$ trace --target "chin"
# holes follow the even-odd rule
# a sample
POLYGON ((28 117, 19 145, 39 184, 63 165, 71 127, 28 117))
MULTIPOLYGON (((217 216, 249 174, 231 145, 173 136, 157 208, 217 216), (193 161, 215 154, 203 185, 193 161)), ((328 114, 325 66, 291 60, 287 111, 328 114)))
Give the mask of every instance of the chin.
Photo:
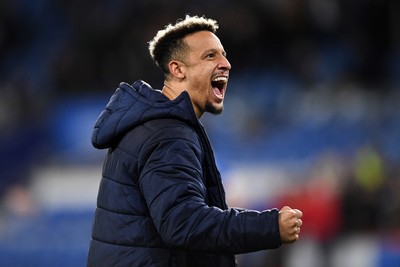
POLYGON ((212 114, 216 115, 221 114, 224 108, 223 104, 221 103, 217 105, 215 105, 209 102, 206 103, 205 111, 212 114))

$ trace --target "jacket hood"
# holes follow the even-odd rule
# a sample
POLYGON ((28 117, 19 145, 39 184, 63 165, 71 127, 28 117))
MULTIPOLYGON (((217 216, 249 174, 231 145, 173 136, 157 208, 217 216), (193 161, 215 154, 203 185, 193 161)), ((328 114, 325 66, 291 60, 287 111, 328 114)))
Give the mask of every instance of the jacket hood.
POLYGON ((174 100, 170 100, 158 90, 154 90, 150 85, 143 81, 139 80, 130 85, 122 82, 113 94, 104 110, 102 111, 95 124, 91 140, 94 147, 102 149, 111 147, 121 139, 126 132, 147 121, 162 118, 172 118, 179 119, 191 124, 199 122, 194 112, 188 93, 185 91, 174 100))

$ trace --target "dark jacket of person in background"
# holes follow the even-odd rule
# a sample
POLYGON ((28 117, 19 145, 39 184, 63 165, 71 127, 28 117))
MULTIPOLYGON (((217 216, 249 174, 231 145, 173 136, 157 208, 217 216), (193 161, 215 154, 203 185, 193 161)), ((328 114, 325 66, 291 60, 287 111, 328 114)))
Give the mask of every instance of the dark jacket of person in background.
POLYGON ((105 162, 99 191, 88 260, 88 267, 113 266, 199 266, 213 267, 236 266, 235 254, 279 247, 281 244, 278 221, 278 210, 274 209, 261 212, 226 207, 224 190, 207 135, 195 114, 188 94, 184 92, 172 101, 142 81, 137 81, 132 86, 122 82, 105 109, 97 120, 91 141, 95 147, 101 149, 109 149, 105 162))

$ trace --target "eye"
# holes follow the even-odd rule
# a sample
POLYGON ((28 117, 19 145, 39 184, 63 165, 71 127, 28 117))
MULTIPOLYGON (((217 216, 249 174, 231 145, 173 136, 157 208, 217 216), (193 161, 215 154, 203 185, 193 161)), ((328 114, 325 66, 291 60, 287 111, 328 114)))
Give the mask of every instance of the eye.
POLYGON ((215 56, 215 54, 214 53, 210 53, 205 56, 208 58, 214 58, 215 56))

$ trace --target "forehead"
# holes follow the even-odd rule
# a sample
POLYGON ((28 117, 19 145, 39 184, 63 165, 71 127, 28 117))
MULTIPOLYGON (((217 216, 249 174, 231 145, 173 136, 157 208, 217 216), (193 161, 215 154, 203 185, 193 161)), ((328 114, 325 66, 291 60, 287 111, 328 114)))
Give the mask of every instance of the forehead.
POLYGON ((191 52, 196 52, 200 53, 207 50, 212 49, 219 50, 223 51, 224 49, 219 39, 214 33, 207 31, 199 31, 201 32, 197 32, 185 37, 184 39, 186 43, 190 49, 191 52))

